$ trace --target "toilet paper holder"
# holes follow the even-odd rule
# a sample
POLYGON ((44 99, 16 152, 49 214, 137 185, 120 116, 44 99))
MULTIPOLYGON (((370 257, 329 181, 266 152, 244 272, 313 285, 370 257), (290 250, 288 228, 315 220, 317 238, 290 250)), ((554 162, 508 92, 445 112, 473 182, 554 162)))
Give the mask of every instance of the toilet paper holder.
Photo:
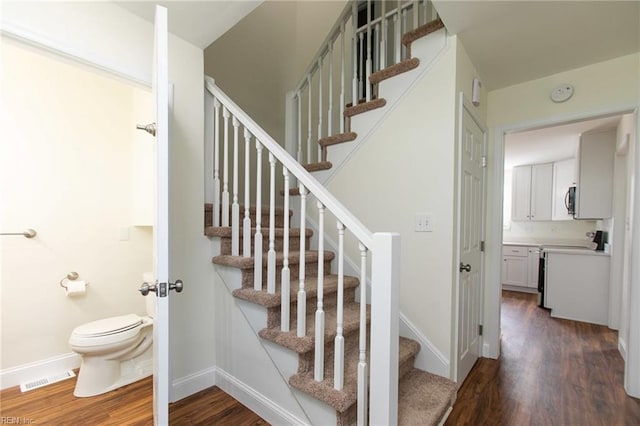
MULTIPOLYGON (((68 281, 74 281, 79 278, 79 274, 76 272, 72 271, 67 274, 65 278, 64 276, 60 281, 60 286, 65 289, 68 287, 64 284, 68 281)), ((88 281, 86 284, 89 285, 88 281)))

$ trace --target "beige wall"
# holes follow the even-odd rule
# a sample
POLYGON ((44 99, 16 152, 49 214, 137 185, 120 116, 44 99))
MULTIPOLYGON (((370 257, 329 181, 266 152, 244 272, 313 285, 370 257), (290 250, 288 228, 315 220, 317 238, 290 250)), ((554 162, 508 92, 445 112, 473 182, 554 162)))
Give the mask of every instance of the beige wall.
POLYGON ((145 314, 144 301, 137 292, 143 272, 152 270, 152 228, 133 226, 133 177, 131 163, 135 144, 151 144, 154 140, 135 140, 130 130, 136 114, 134 99, 151 99, 151 93, 131 86, 8 40, 3 38, 2 59, 3 73, 0 148, 1 227, 4 232, 34 228, 38 233, 37 238, 2 237, 2 370, 71 352, 67 342, 73 328, 85 322, 128 313, 145 314), (58 282, 73 270, 90 283, 86 295, 73 298, 66 297, 58 282), (129 235, 124 241, 119 237, 122 231, 129 235))
POLYGON ((213 77, 218 85, 242 108, 277 141, 284 146, 285 124, 285 96, 288 91, 293 90, 338 16, 344 7, 345 1, 266 1, 205 50, 205 73, 213 77))

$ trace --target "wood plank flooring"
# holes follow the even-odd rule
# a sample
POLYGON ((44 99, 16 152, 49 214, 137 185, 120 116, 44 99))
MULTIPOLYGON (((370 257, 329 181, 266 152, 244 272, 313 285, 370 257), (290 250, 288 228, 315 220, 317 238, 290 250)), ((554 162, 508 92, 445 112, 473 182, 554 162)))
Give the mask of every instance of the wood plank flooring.
MULTIPOLYGON (((640 401, 627 396, 623 388, 623 362, 617 350, 617 333, 605 327, 550 318, 548 311, 536 307, 536 295, 504 291, 502 308, 502 355, 500 360, 480 359, 459 391, 457 401, 445 425, 561 425, 574 426, 609 425, 640 425, 640 401)), ((8 418, 19 418, 22 424, 46 425, 127 425, 143 426, 152 425, 152 382, 149 378, 101 396, 90 398, 76 398, 72 395, 75 379, 67 380, 22 394, 17 387, 0 392, 0 421, 8 425, 8 418)), ((169 406, 171 426, 210 425, 268 425, 265 421, 215 386, 169 406)))
POLYGON ((623 386, 624 363, 617 349, 617 333, 603 326, 550 318, 548 311, 537 307, 535 294, 503 291, 502 312, 502 354, 500 360, 480 359, 474 367, 458 392, 458 399, 445 425, 566 425, 570 426, 611 425, 640 425, 640 400, 626 396, 623 386))
MULTIPOLYGON (((76 379, 70 379, 24 393, 17 387, 4 390, 0 393, 0 424, 23 424, 60 426, 65 425, 92 425, 145 426, 153 425, 152 394, 152 377, 145 379, 103 395, 89 398, 77 398, 72 395, 76 379)), ((230 426, 241 425, 245 426, 268 425, 264 420, 217 387, 212 387, 170 405, 170 424, 178 426, 204 425, 230 426)))

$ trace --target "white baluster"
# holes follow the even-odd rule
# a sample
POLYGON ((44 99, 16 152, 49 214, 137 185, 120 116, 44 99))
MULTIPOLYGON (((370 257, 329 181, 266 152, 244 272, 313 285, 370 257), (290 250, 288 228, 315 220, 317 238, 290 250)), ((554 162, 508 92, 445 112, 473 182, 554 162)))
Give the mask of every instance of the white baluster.
POLYGON ((344 117, 343 113, 346 106, 345 103, 345 22, 343 21, 341 25, 340 41, 341 45, 341 83, 340 100, 339 98, 340 106, 340 113, 339 117, 340 129, 340 133, 344 133, 344 117))
POLYGON ((261 183, 262 175, 262 145, 256 137, 256 148, 257 152, 256 165, 256 216, 256 230, 254 238, 254 290, 258 291, 262 291, 262 244, 261 221, 261 197, 262 187, 261 183))
POLYGON ((398 0, 397 7, 396 11, 393 16, 394 24, 394 45, 395 63, 399 63, 401 60, 401 35, 400 20, 401 6, 401 2, 402 1, 398 0))
POLYGON ((374 40, 373 67, 372 71, 374 72, 380 70, 380 23, 376 23, 374 27, 374 40))
MULTIPOLYGON (((402 15, 401 32, 403 35, 407 30, 407 9, 403 9, 402 11, 402 15)), ((401 48, 401 60, 406 57, 406 49, 404 45, 402 45, 401 48)))
POLYGON ((307 190, 302 183, 299 184, 300 200, 300 249, 299 272, 299 288, 297 296, 297 337, 304 337, 306 334, 306 302, 305 279, 305 254, 306 204, 307 190))
POLYGON ((212 226, 216 227, 220 226, 221 200, 220 188, 219 165, 220 161, 219 154, 219 134, 220 130, 219 117, 219 110, 221 105, 217 98, 214 98, 214 181, 213 216, 213 221, 212 226))
POLYGON ((386 0, 381 1, 381 30, 382 34, 381 39, 379 51, 379 65, 380 69, 386 68, 387 52, 387 29, 386 6, 386 0))
POLYGON ((233 191, 231 223, 232 225, 232 256, 239 256, 239 233, 240 225, 239 214, 238 191, 238 144, 239 122, 235 115, 232 120, 234 131, 233 160, 233 191))
POLYGON ((244 208, 243 231, 243 257, 251 257, 251 229, 250 206, 250 140, 252 135, 245 126, 244 130, 245 148, 245 157, 244 190, 244 208))
POLYGON ((317 307, 315 319, 315 347, 314 370, 314 380, 321 381, 324 379, 324 340, 325 318, 323 307, 323 291, 324 269, 324 214, 325 206, 319 201, 317 205, 319 215, 318 222, 318 264, 317 287, 317 307))
POLYGON ((307 77, 307 85, 309 90, 308 103, 308 132, 306 152, 307 152, 307 163, 311 163, 311 153, 312 123, 312 96, 311 77, 310 73, 307 77))
POLYGON ((269 152, 270 174, 270 210, 269 223, 269 248, 267 258, 267 292, 274 295, 276 286, 276 263, 275 240, 275 172, 276 160, 273 154, 269 152))
POLYGON ((283 265, 281 273, 281 331, 286 332, 290 331, 290 279, 289 256, 289 186, 290 188, 289 174, 288 170, 283 165, 284 186, 284 216, 283 255, 283 265))
MULTIPOLYGON (((363 62, 364 58, 364 33, 360 31, 359 35, 359 60, 358 65, 361 66, 363 62)), ((360 68, 359 67, 358 74, 359 89, 358 94, 358 100, 364 96, 364 79, 363 72, 365 71, 360 68)))
POLYGON ((229 177, 228 150, 228 138, 229 140, 228 129, 229 124, 228 121, 230 115, 229 111, 223 106, 224 129, 223 142, 223 181, 222 204, 222 226, 227 227, 229 226, 229 192, 228 181, 229 177))
POLYGON ((413 22, 413 26, 412 30, 418 28, 419 24, 419 0, 414 0, 413 2, 412 9, 413 22))
POLYGON ((328 104, 327 127, 327 136, 332 136, 333 134, 332 124, 333 110, 333 48, 333 42, 330 42, 329 47, 329 72, 328 95, 328 104))
POLYGON ((302 161, 302 128, 301 121, 302 123, 301 106, 302 100, 300 91, 298 91, 296 96, 297 102, 297 112, 298 110, 297 118, 298 124, 297 122, 298 142, 297 160, 300 164, 302 161))
POLYGON ((344 348, 343 325, 343 314, 344 270, 344 225, 339 221, 337 222, 338 236, 338 279, 337 300, 336 335, 334 345, 334 389, 339 390, 343 389, 344 375, 344 348))
POLYGON ((357 105, 359 100, 358 95, 358 52, 357 17, 357 2, 352 2, 352 22, 353 26, 352 43, 353 70, 352 87, 352 104, 353 106, 357 105))
POLYGON ((366 311, 367 304, 366 291, 366 268, 367 248, 361 243, 359 243, 360 256, 361 260, 360 269, 360 307, 359 340, 358 386, 357 411, 357 425, 362 426, 367 425, 368 403, 367 404, 368 391, 367 374, 366 350, 367 346, 366 341, 367 328, 366 311))
POLYGON ((372 43, 371 30, 371 0, 367 0, 367 46, 366 69, 366 76, 364 84, 366 88, 366 100, 367 102, 371 100, 371 85, 369 81, 370 76, 372 71, 372 54, 371 47, 372 43))
MULTIPOLYGON (((323 101, 323 87, 322 56, 318 59, 319 81, 319 92, 318 99, 319 97, 318 114, 318 118, 317 139, 322 138, 323 114, 323 107, 322 109, 323 101)), ((321 157, 320 151, 321 147, 317 143, 318 155, 317 161, 320 161, 321 157)))

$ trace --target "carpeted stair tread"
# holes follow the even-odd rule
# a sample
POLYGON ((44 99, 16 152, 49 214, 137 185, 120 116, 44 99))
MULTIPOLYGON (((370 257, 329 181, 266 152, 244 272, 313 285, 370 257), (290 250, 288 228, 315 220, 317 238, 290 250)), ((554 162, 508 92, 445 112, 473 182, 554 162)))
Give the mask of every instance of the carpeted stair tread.
MULTIPOLYGON (((205 235, 209 237, 231 238, 232 234, 232 227, 207 227, 205 230, 205 235)), ((289 237, 300 237, 300 228, 289 228, 289 237)), ((284 238, 284 228, 276 227, 274 231, 275 238, 284 238)), ((260 227, 264 238, 269 239, 269 232, 268 217, 267 222, 264 227, 260 227)), ((305 236, 308 238, 313 235, 313 230, 305 227, 305 236)), ((243 227, 241 224, 239 230, 239 235, 243 237, 243 227)), ((251 234, 254 235, 256 231, 256 227, 251 227, 251 234)))
POLYGON ((439 424, 449 408, 455 403, 456 393, 456 384, 448 379, 414 368, 399 381, 398 399, 399 403, 398 412, 398 425, 405 426, 422 426, 439 424))
MULTIPOLYGON (((233 267, 244 270, 252 270, 254 267, 254 257, 247 257, 228 255, 221 255, 213 257, 212 262, 215 264, 233 267)), ((318 251, 305 251, 305 263, 308 264, 311 262, 317 262, 318 258, 318 251)), ((289 265, 299 264, 300 257, 299 252, 291 252, 289 255, 289 265)), ((282 266, 284 257, 282 252, 276 252, 276 266, 282 266)), ((324 256, 325 261, 330 261, 334 259, 335 255, 333 252, 325 251, 324 256)), ((262 261, 263 268, 267 269, 267 253, 263 253, 262 261)))
POLYGON ((380 108, 386 105, 386 100, 382 98, 372 100, 368 102, 360 103, 356 105, 345 108, 344 113, 344 117, 350 117, 375 109, 380 108))
MULTIPOLYGON (((262 206, 260 210, 263 217, 269 215, 270 208, 267 204, 267 206, 262 206)), ((281 207, 275 207, 275 214, 279 216, 284 216, 285 210, 281 207)), ((212 203, 205 203, 205 212, 212 211, 213 207, 212 203)), ((250 215, 255 215, 256 209, 252 204, 249 208, 250 215)), ((244 205, 239 205, 239 209, 242 217, 245 209, 244 205)), ((293 216, 293 212, 290 208, 289 212, 289 216, 293 216)), ((231 212, 231 203, 229 209, 231 212)))
MULTIPOLYGON (((293 375, 289 380, 289 384, 293 387, 301 391, 305 392, 326 403, 341 413, 342 413, 357 402, 357 370, 359 351, 356 346, 352 350, 345 352, 344 369, 344 385, 342 390, 335 390, 333 377, 334 371, 333 359, 331 358, 325 363, 324 376, 324 380, 320 382, 315 381, 313 377, 313 371, 309 371, 299 374, 293 375)), ((399 342, 399 366, 407 362, 411 362, 420 349, 420 345, 416 341, 406 338, 400 337, 399 342)), ((370 366, 369 356, 370 350, 367 353, 367 364, 370 366)))
POLYGON ((321 147, 326 147, 355 140, 357 138, 357 134, 354 132, 347 132, 341 133, 336 135, 322 138, 318 142, 321 147))
POLYGON ((318 171, 327 170, 332 168, 332 163, 328 161, 322 161, 320 162, 303 164, 303 167, 309 172, 313 172, 318 171))
POLYGON ((441 19, 437 17, 437 19, 427 23, 413 30, 406 32, 402 37, 402 44, 406 46, 419 39, 444 27, 444 25, 441 19))
MULTIPOLYGON (((285 332, 281 331, 280 328, 264 328, 259 333, 260 337, 273 342, 290 349, 300 354, 302 354, 314 349, 315 345, 315 317, 316 305, 314 303, 307 307, 306 324, 306 335, 303 337, 297 337, 297 319, 292 316, 290 327, 291 331, 285 332)), ((359 329, 359 317, 360 305, 356 302, 344 303, 343 314, 343 337, 359 329)), ((336 312, 335 308, 325 310, 325 344, 336 337, 336 312)), ((367 323, 370 318, 370 309, 367 305, 367 323)))
MULTIPOLYGON (((300 194, 299 188, 297 187, 293 188, 290 188, 289 191, 289 195, 292 196, 299 196, 300 194)), ((284 190, 280 190, 280 195, 282 196, 286 195, 285 194, 284 190)))
MULTIPOLYGON (((281 302, 281 291, 270 294, 265 291, 257 291, 252 288, 243 288, 232 291, 233 296, 270 308, 280 306, 281 302)), ((323 283, 323 293, 326 297, 337 291, 338 275, 325 275, 323 283)), ((317 277, 307 277, 305 280, 305 288, 307 299, 315 299, 317 295, 317 277)), ((344 288, 345 292, 358 286, 359 282, 357 278, 349 276, 344 276, 344 288)), ((291 302, 295 302, 297 297, 298 287, 298 279, 292 277, 290 288, 290 298, 291 302)), ((315 303, 308 303, 308 308, 311 306, 315 307, 315 303)))
POLYGON ((420 62, 418 58, 411 58, 390 66, 386 68, 371 74, 369 78, 371 84, 376 84, 380 82, 416 68, 417 68, 420 62))

